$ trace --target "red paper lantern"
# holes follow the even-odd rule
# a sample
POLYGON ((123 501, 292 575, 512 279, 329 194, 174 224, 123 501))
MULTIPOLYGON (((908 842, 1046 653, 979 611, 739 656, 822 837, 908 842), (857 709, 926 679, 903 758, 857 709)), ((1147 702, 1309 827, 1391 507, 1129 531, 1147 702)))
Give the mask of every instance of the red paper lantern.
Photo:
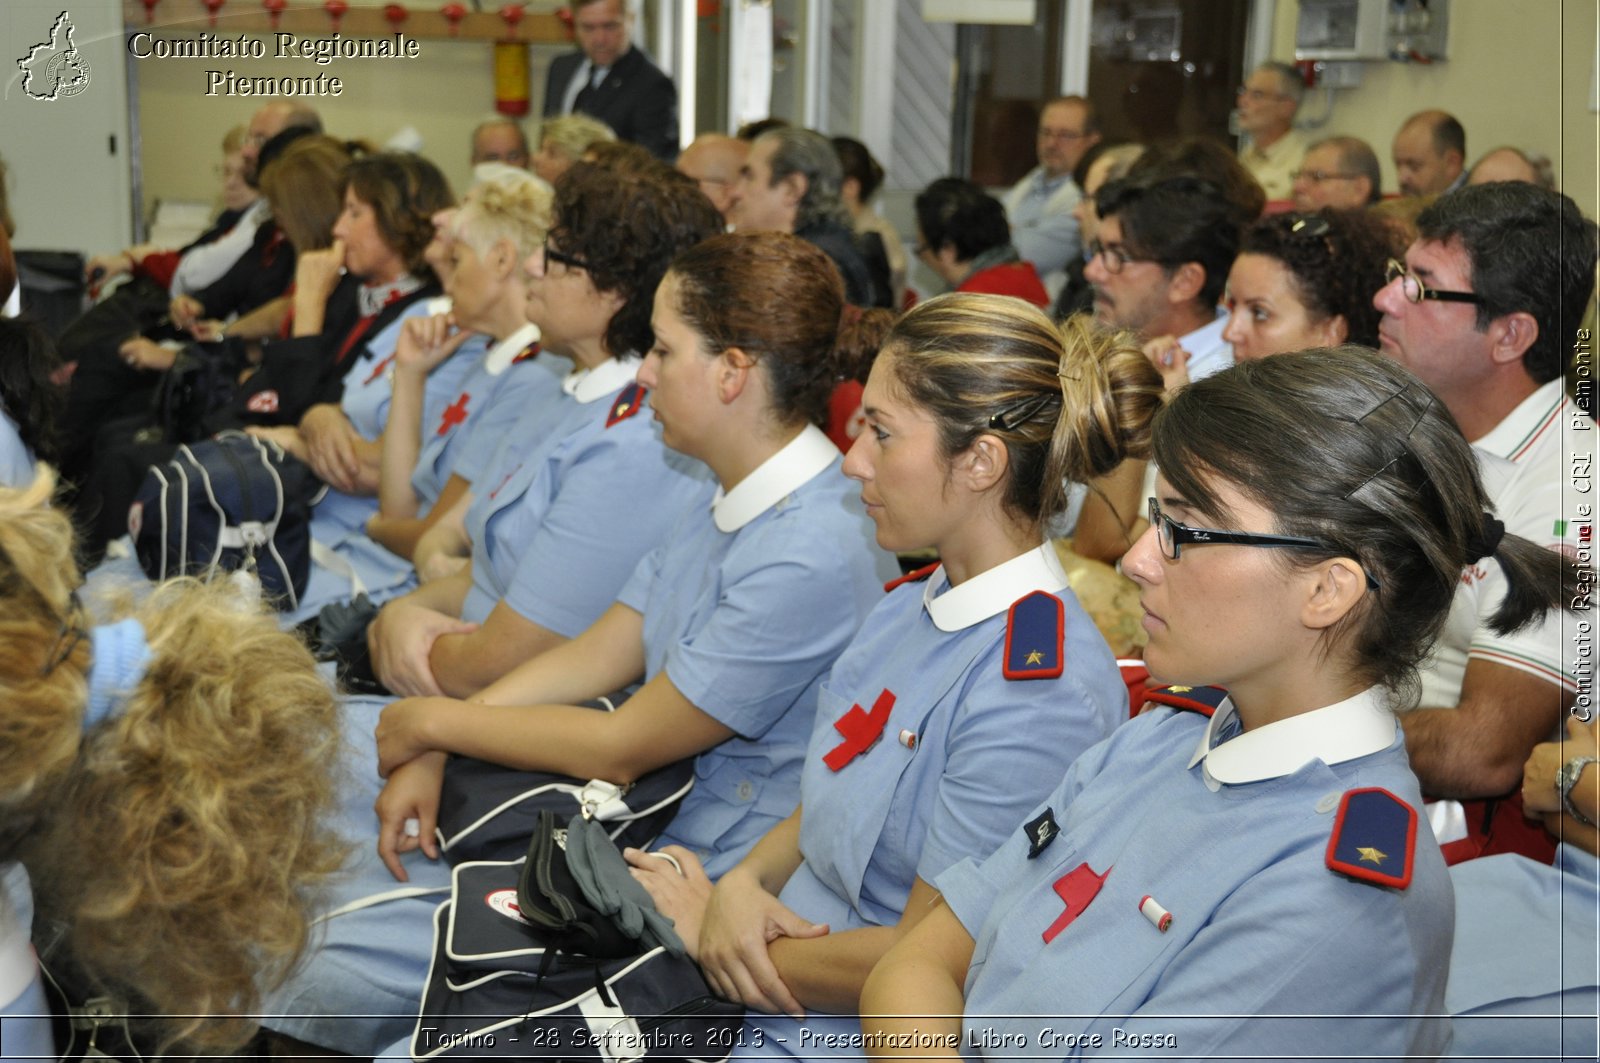
POLYGON ((272 29, 277 30, 279 26, 280 17, 287 5, 287 0, 262 0, 262 7, 268 12, 272 29))
POLYGON ((217 12, 225 4, 226 0, 203 0, 204 4, 209 14, 209 26, 215 29, 217 22, 217 12))
POLYGON ((349 8, 349 0, 325 0, 323 6, 330 18, 333 32, 338 34, 342 18, 349 8))
POLYGON ((464 4, 457 2, 451 2, 445 4, 441 9, 441 13, 448 23, 451 37, 458 36, 460 22, 467 13, 464 4))
POLYGON ((507 39, 515 39, 517 26, 523 18, 525 13, 524 5, 520 3, 511 3, 500 8, 499 12, 500 16, 507 24, 507 39))
POLYGON ((399 34, 401 26, 410 14, 404 5, 397 3, 390 3, 385 6, 383 10, 385 18, 389 23, 393 32, 399 34))

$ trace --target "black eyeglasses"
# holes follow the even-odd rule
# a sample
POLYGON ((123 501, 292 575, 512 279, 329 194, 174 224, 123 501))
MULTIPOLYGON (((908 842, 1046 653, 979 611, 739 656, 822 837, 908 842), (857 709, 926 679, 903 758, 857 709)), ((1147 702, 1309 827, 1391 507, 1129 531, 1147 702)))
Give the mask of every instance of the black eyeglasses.
POLYGON ((547 263, 555 262, 571 269, 589 270, 589 264, 586 259, 559 251, 552 247, 547 239, 544 245, 544 257, 547 263))
MULTIPOLYGON (((1157 538, 1164 556, 1175 561, 1179 559, 1183 545, 1211 545, 1224 544, 1271 548, 1313 548, 1325 550, 1337 549, 1330 544, 1314 539, 1258 533, 1197 528, 1177 522, 1163 513, 1156 498, 1152 497, 1148 499, 1150 525, 1157 530, 1157 538)), ((1377 590, 1379 586, 1376 580, 1363 569, 1369 589, 1377 590)))
POLYGON ((1131 254, 1120 244, 1105 244, 1094 238, 1088 245, 1091 259, 1098 258, 1105 269, 1111 274, 1119 274, 1127 264, 1134 262, 1155 262, 1159 260, 1131 254))
POLYGON ((1426 299, 1447 302, 1454 302, 1478 305, 1486 305, 1486 300, 1476 293, 1457 291, 1429 289, 1401 262, 1392 258, 1387 263, 1386 284, 1400 277, 1402 291, 1409 302, 1418 303, 1426 299))
POLYGON ((1314 183, 1320 183, 1332 180, 1350 180, 1358 178, 1360 174, 1325 171, 1317 169, 1301 169, 1290 172, 1291 179, 1298 179, 1303 177, 1314 183))

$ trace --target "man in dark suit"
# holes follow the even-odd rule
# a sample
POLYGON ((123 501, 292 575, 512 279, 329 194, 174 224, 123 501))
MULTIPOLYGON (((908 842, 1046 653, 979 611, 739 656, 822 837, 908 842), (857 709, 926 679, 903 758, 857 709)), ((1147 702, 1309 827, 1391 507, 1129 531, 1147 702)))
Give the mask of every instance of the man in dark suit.
POLYGON ((579 0, 573 5, 575 34, 580 51, 556 58, 549 68, 543 108, 544 117, 580 112, 604 122, 622 139, 639 144, 670 163, 678 152, 678 104, 675 84, 638 49, 631 46, 632 15, 625 0, 579 0))

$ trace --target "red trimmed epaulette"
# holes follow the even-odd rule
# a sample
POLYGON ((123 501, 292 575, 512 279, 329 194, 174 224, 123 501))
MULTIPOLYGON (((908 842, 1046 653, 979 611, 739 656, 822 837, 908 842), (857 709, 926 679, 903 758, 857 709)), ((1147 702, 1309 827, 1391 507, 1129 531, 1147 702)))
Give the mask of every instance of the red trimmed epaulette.
POLYGON ((1145 695, 1145 701, 1194 712, 1210 717, 1228 694, 1225 689, 1213 686, 1192 687, 1180 685, 1152 688, 1145 695))
POLYGON ((1059 597, 1038 589, 1021 598, 1012 605, 1008 613, 1006 636, 1002 658, 1004 678, 1010 681, 1059 678, 1064 672, 1064 603, 1059 597))
POLYGON ((928 579, 938 568, 941 562, 936 561, 926 566, 920 568, 899 577, 884 584, 884 592, 889 592, 906 583, 919 582, 928 579))
POLYGON ((1358 880, 1403 890, 1409 886, 1413 873, 1418 814, 1409 804, 1382 787, 1351 789, 1341 799, 1325 858, 1327 868, 1358 880))
POLYGON ((643 407, 647 389, 637 383, 632 383, 625 387, 618 396, 608 414, 605 427, 609 428, 636 415, 643 407))
POLYGON ((908 572, 898 580, 891 580, 883 585, 883 590, 886 594, 903 583, 920 583, 939 570, 939 565, 945 563, 937 561, 908 572))

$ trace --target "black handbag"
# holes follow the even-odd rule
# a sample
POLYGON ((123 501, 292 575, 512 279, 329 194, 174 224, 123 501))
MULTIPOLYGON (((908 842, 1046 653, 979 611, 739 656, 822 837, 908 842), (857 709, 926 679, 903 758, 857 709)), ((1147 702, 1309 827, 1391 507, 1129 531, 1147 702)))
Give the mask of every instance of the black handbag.
MULTIPOLYGON (((739 1041, 744 1008, 714 995, 695 962, 660 945, 609 958, 562 950, 546 938, 548 931, 524 914, 519 896, 526 860, 468 863, 454 867, 451 898, 436 909, 433 957, 409 1051, 415 1060, 482 1056, 618 1062, 645 1060, 725 1060, 739 1041)), ((573 904, 587 904, 587 898, 571 896, 573 904)))
MULTIPOLYGON (((472 758, 453 756, 447 761, 439 804, 437 834, 444 857, 452 864, 486 860, 510 860, 524 855, 543 811, 550 811, 562 822, 583 813, 601 824, 619 846, 647 847, 667 824, 694 783, 693 757, 655 769, 626 786, 545 772, 522 771, 472 758)), ((621 694, 585 703, 596 711, 612 711, 622 698, 621 694)))

